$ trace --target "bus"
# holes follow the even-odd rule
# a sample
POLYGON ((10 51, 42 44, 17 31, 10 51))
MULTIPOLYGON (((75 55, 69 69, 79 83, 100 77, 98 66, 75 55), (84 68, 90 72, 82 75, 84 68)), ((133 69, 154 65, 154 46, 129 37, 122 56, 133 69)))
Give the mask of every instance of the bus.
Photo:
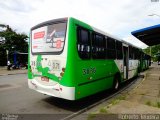
POLYGON ((124 82, 138 75, 141 69, 141 58, 140 58, 142 50, 139 48, 100 30, 86 23, 71 17, 66 18, 56 19, 41 23, 31 28, 30 37, 29 48, 28 71, 28 87, 38 92, 59 98, 70 100, 77 100, 83 98, 87 96, 92 95, 110 88, 117 90, 122 82, 124 82))

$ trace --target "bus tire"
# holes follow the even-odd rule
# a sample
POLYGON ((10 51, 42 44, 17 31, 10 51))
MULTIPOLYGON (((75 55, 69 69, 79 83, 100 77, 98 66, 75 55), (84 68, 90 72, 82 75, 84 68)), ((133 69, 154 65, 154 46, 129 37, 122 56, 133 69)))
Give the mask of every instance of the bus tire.
POLYGON ((113 85, 112 89, 115 91, 119 91, 118 90, 120 86, 119 76, 118 78, 117 74, 114 78, 113 85))

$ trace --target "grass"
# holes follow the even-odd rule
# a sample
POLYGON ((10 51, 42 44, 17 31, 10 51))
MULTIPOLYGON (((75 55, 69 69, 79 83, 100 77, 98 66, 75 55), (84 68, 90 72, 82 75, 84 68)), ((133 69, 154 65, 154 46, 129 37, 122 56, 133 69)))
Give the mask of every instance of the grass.
POLYGON ((154 107, 156 107, 160 108, 160 102, 157 102, 154 107))
POLYGON ((120 100, 125 100, 126 98, 126 96, 122 95, 117 98, 120 100))
POLYGON ((160 108, 160 102, 157 102, 157 107, 160 108))
POLYGON ((91 113, 91 115, 90 113, 87 119, 87 120, 91 120, 97 116, 97 114, 93 113, 91 113))
POLYGON ((120 100, 118 99, 113 99, 111 102, 112 105, 117 105, 115 104, 119 103, 120 100))
POLYGON ((152 105, 151 101, 147 101, 146 104, 146 105, 154 107, 160 108, 160 102, 159 101, 153 104, 152 105))
POLYGON ((151 101, 147 101, 146 104, 146 105, 151 106, 152 106, 151 101))
POLYGON ((102 108, 98 111, 101 113, 108 113, 107 109, 103 108, 102 108))

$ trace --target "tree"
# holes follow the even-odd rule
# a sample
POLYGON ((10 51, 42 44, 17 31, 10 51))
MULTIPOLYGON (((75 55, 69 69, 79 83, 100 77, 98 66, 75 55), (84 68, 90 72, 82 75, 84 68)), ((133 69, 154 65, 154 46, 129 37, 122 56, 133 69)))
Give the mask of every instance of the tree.
POLYGON ((156 45, 150 47, 152 48, 149 47, 143 50, 146 54, 150 55, 150 51, 151 53, 152 60, 157 61, 158 59, 157 54, 160 53, 160 44, 156 45))
POLYGON ((22 33, 16 33, 16 31, 15 31, 8 25, 0 24, 0 25, 1 28, 5 28, 5 30, 0 31, 0 36, 1 38, 5 38, 5 42, 2 44, 0 44, 0 65, 6 65, 7 62, 6 61, 7 57, 6 52, 7 49, 9 52, 9 57, 12 62, 13 60, 13 55, 14 51, 22 52, 26 52, 27 54, 28 48, 28 43, 26 41, 28 37, 28 36, 22 33))

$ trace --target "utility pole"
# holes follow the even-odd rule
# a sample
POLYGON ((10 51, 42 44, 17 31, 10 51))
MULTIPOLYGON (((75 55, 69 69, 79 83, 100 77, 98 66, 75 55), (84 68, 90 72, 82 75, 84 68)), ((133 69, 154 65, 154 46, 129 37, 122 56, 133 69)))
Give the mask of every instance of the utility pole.
POLYGON ((10 51, 6 50, 7 58, 7 66, 8 64, 8 60, 9 60, 8 56, 9 52, 10 51))

